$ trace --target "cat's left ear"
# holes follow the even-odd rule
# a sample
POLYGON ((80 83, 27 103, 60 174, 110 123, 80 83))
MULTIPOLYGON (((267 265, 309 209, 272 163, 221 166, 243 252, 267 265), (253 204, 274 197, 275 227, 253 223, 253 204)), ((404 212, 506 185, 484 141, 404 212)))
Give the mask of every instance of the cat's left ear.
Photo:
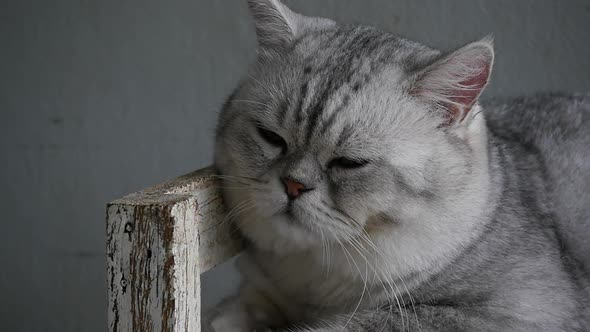
POLYGON ((251 13, 254 19, 259 49, 266 51, 277 51, 287 46, 291 43, 299 36, 310 30, 324 28, 336 24, 329 19, 309 17, 296 13, 290 9, 279 0, 248 0, 248 5, 251 13))
POLYGON ((447 111, 445 125, 449 125, 460 122, 465 119, 466 115, 471 111, 489 80, 494 60, 493 40, 490 36, 465 46, 443 57, 419 73, 411 90, 412 94, 428 102, 433 103, 447 111))

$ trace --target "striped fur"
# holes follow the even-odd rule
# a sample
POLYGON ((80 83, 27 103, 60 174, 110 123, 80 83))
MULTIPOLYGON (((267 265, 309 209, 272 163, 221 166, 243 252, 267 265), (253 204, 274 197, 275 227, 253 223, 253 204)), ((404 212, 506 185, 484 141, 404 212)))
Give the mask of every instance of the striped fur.
POLYGON ((590 204, 590 159, 590 96, 560 96, 538 97, 483 107, 476 101, 488 81, 494 58, 491 40, 483 39, 447 54, 368 26, 340 25, 328 19, 306 17, 293 12, 276 0, 249 0, 259 38, 259 59, 222 108, 217 134, 215 162, 223 180, 224 197, 230 209, 229 215, 250 245, 238 265, 245 279, 239 294, 223 303, 211 324, 215 331, 248 331, 270 329, 281 331, 531 331, 582 331, 590 329, 588 268, 590 204), (282 178, 297 180, 307 189, 299 199, 288 200, 282 178), (343 158, 357 164, 346 168, 337 162, 343 158))

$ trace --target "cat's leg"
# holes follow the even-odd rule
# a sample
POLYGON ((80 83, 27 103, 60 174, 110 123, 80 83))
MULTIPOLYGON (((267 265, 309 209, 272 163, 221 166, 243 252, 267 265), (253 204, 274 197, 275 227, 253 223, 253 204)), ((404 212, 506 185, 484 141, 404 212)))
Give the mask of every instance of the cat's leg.
POLYGON ((216 332, 249 332, 266 328, 270 326, 284 326, 285 322, 282 313, 273 302, 257 289, 247 284, 242 286, 238 295, 225 300, 210 313, 208 320, 209 330, 216 332))
POLYGON ((441 306, 419 305, 414 308, 408 308, 401 311, 392 307, 358 312, 353 315, 340 315, 306 327, 293 328, 284 330, 272 330, 276 332, 341 332, 412 331, 499 331, 503 330, 518 331, 528 331, 549 328, 558 328, 558 325, 547 326, 521 321, 516 318, 496 313, 485 308, 476 308, 441 306))
POLYGON ((226 300, 216 307, 203 315, 202 324, 202 331, 207 332, 217 332, 221 331, 236 332, 250 332, 253 328, 253 323, 247 312, 239 299, 239 295, 226 300))
POLYGON ((244 254, 236 260, 236 265, 242 276, 242 284, 237 295, 222 302, 208 318, 208 322, 209 328, 216 332, 249 332, 257 330, 263 330, 269 327, 285 326, 287 321, 286 317, 292 314, 292 309, 288 303, 281 295, 279 291, 250 258, 248 254, 244 254))

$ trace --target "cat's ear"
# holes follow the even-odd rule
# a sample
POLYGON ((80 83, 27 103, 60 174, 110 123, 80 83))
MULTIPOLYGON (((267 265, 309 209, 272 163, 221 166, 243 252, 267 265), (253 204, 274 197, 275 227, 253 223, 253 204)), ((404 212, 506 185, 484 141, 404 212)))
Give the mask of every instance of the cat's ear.
POLYGON ((419 73, 411 91, 412 94, 446 109, 448 117, 445 124, 449 125, 462 121, 474 106, 489 80, 494 60, 493 40, 490 36, 476 42, 467 45, 443 57, 429 66, 419 73))
POLYGON ((296 36, 298 28, 298 15, 292 11, 278 0, 248 0, 248 5, 255 22, 255 25, 259 46, 263 48, 274 48, 282 46, 290 42, 296 36))
POLYGON ((278 0, 248 0, 248 5, 251 13, 254 19, 259 48, 271 50, 276 50, 289 44, 299 36, 306 30, 324 27, 335 23, 329 19, 307 17, 294 12, 278 0))

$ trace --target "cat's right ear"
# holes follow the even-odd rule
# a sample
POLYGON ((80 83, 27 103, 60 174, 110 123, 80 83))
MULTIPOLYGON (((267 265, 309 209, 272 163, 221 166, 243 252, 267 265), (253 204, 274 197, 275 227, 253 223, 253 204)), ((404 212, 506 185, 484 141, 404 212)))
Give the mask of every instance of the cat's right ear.
POLYGON ((307 30, 324 26, 335 24, 332 20, 307 17, 294 12, 278 0, 248 0, 248 5, 251 13, 254 19, 259 48, 263 50, 277 50, 287 46, 307 30))

